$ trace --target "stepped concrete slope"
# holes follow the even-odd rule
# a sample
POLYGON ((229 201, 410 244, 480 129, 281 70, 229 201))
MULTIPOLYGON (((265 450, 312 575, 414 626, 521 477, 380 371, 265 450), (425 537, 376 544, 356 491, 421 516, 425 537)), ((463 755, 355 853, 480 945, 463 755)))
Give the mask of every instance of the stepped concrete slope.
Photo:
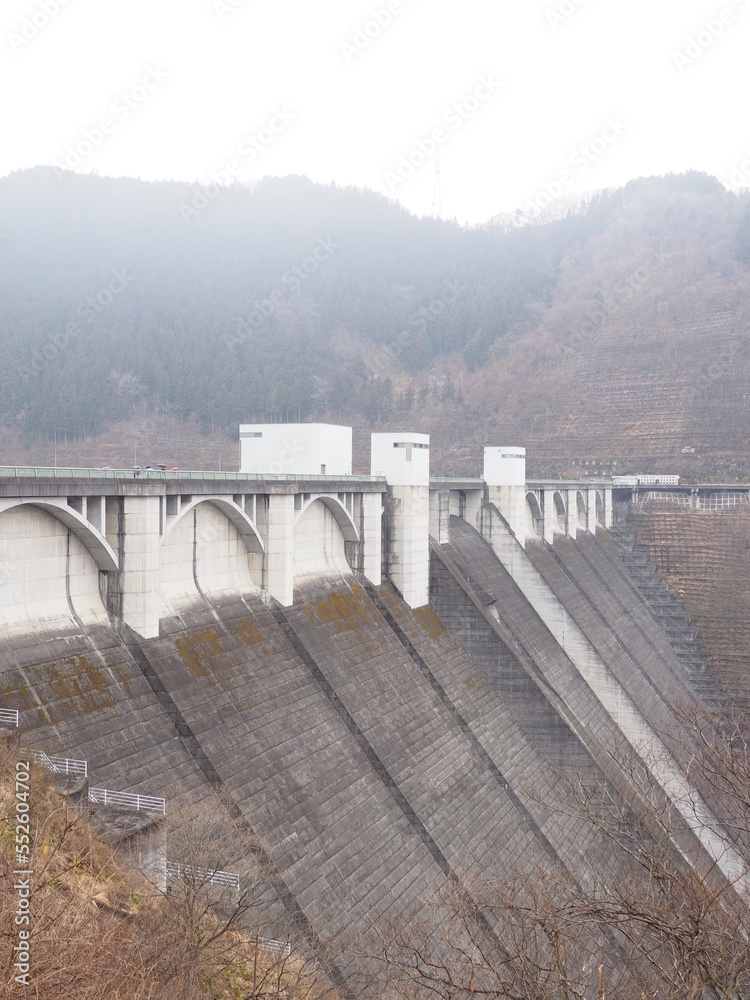
MULTIPOLYGON (((603 799, 627 805, 648 824, 644 789, 635 785, 618 763, 625 743, 622 733, 489 547, 474 528, 457 518, 451 522, 452 543, 431 543, 431 601, 439 617, 484 673, 497 699, 508 708, 527 741, 542 755, 547 765, 560 770, 563 776, 574 773, 603 803, 603 799)), ((557 811, 567 808, 545 776, 537 786, 537 793, 557 811)), ((685 846, 695 848, 695 840, 686 825, 676 835, 685 846)), ((588 850, 600 850, 594 842, 588 850)))
MULTIPOLYGON (((609 589, 605 580, 579 552, 577 541, 558 538, 552 548, 539 543, 527 543, 526 551, 533 565, 566 610, 608 669, 637 706, 650 726, 662 734, 675 727, 677 721, 668 705, 684 702, 689 696, 685 683, 662 661, 639 628, 638 623, 618 603, 609 589)), ((606 577, 611 575, 605 559, 600 567, 606 577)))
MULTIPOLYGON (((381 776, 275 618, 257 597, 196 610, 164 622, 161 638, 140 641, 147 662, 247 822, 267 844, 270 858, 298 906, 325 942, 348 930, 364 931, 383 916, 407 919, 426 880, 445 878, 415 824, 381 776)), ((361 660, 373 656, 364 636, 353 630, 351 638, 361 660)), ((391 728, 395 725, 384 703, 373 708, 391 728)), ((344 592, 332 595, 342 604, 351 599, 351 591, 344 585, 344 592)))
MULTIPOLYGON (((407 485, 383 507, 380 479, 361 479, 359 490, 316 497, 302 485, 281 480, 260 504, 256 494, 209 495, 209 502, 128 480, 119 494, 54 497, 61 520, 14 494, 5 513, 9 552, 20 569, 0 582, 0 608, 6 628, 0 643, 0 705, 19 710, 23 744, 52 754, 88 760, 92 785, 168 798, 168 808, 218 809, 251 837, 236 865, 266 864, 274 932, 322 950, 332 982, 341 986, 359 967, 358 935, 375 945, 375 928, 411 921, 430 887, 468 876, 510 872, 521 858, 542 870, 562 865, 583 882, 591 859, 612 860, 597 829, 555 802, 561 767, 590 782, 591 791, 645 817, 644 794, 619 756, 626 745, 662 751, 660 737, 674 721, 673 708, 691 694, 679 662, 604 537, 521 546, 498 511, 475 486, 439 492, 435 512, 443 543, 428 542, 429 490, 425 484, 407 485), (379 575, 382 555, 411 587, 405 598, 379 575), (24 563, 23 533, 32 527, 31 563, 24 563), (266 530, 265 543, 247 523, 251 513, 266 530), (33 596, 49 574, 37 620, 33 596), (120 615, 126 596, 139 614, 120 615), (449 515, 456 503, 469 520, 449 515)), ((640 773, 652 767, 658 799, 673 798, 685 821, 674 837, 685 854, 696 851, 695 834, 730 878, 737 867, 705 806, 667 760, 651 765, 642 755, 640 773)), ((412 451, 426 464, 427 442, 409 436, 384 447, 389 459, 414 467, 412 451)), ((477 909, 476 919, 491 932, 492 922, 477 909)))
POLYGON ((362 587, 354 583, 347 589, 322 593, 303 588, 294 607, 283 612, 289 629, 293 630, 300 653, 349 725, 356 728, 361 746, 397 787, 402 806, 440 867, 448 874, 466 869, 483 870, 505 867, 520 855, 544 861, 544 850, 527 819, 508 793, 505 781, 470 737, 455 712, 436 696, 436 691, 393 632, 379 610, 362 587))
POLYGON ((438 615, 465 646, 473 659, 488 668, 496 690, 534 743, 554 763, 565 766, 589 767, 599 748, 616 746, 621 738, 618 729, 564 650, 489 546, 475 529, 457 517, 451 517, 451 543, 433 547, 433 597, 438 615), (472 605, 484 620, 469 612, 472 605))
MULTIPOLYGON (((661 752, 654 729, 647 719, 649 714, 659 719, 658 729, 663 729, 670 716, 654 684, 649 683, 640 672, 623 663, 622 649, 616 638, 597 628, 595 618, 587 612, 587 602, 576 586, 565 589, 565 601, 561 599, 536 566, 533 556, 547 568, 558 586, 565 588, 565 581, 559 574, 555 574, 542 548, 531 544, 528 552, 518 544, 505 521, 494 506, 488 505, 483 511, 484 529, 499 560, 565 652, 587 685, 633 747, 651 745, 651 752, 661 752), (592 639, 588 636, 575 614, 592 629, 592 639), (567 607, 566 600, 571 601, 571 608, 567 607)), ((575 561, 575 551, 566 546, 565 551, 571 561, 575 561)), ((665 670, 659 674, 666 685, 670 674, 665 670)), ((617 610, 610 604, 607 609, 616 617, 617 610)))
MULTIPOLYGON (((596 536, 580 536, 576 549, 579 557, 589 565, 606 590, 603 600, 613 600, 620 613, 612 616, 611 625, 631 653, 663 687, 664 697, 684 701, 696 697, 713 701, 719 692, 707 674, 705 665, 696 660, 693 643, 688 644, 684 650, 676 649, 622 559, 622 549, 609 536, 621 532, 623 528, 612 528, 605 532, 599 531, 596 536)), ((599 585, 587 586, 587 581, 593 581, 591 575, 585 571, 577 576, 579 584, 594 601, 599 596, 599 585)), ((663 602, 672 605, 674 598, 657 577, 653 586, 659 585, 663 602)), ((571 573, 577 573, 576 566, 571 566, 571 573)), ((681 625, 684 633, 686 623, 683 618, 681 625)))
MULTIPOLYGON (((681 714, 701 710, 700 688, 696 689, 689 668, 685 670, 666 636, 653 617, 645 600, 627 574, 616 547, 605 532, 599 531, 596 537, 584 535, 575 540, 558 537, 552 547, 537 543, 527 544, 526 552, 537 570, 639 710, 651 728, 677 758, 692 753, 681 714)), ((698 789, 704 800, 714 809, 721 809, 720 803, 714 802, 716 789, 704 781, 698 789)))
MULTIPOLYGON (((662 793, 675 806, 685 824, 730 882, 745 885, 744 865, 698 791, 680 770, 657 731, 650 725, 637 704, 603 660, 513 536, 506 522, 492 504, 483 508, 484 530, 491 540, 492 548, 474 528, 457 518, 451 517, 451 538, 457 570, 482 591, 499 619, 501 609, 518 645, 525 649, 555 691, 561 694, 567 713, 578 717, 575 729, 595 759, 602 763, 604 772, 614 779, 619 766, 608 753, 624 738, 662 793), (601 712, 616 724, 618 739, 602 743, 607 728, 601 725, 601 712), (580 725, 593 708, 596 725, 580 725), (582 682, 571 686, 571 675, 566 663, 582 682)), ((632 784, 624 773, 618 786, 627 799, 632 795, 632 784)), ((681 836, 680 847, 687 858, 691 849, 690 838, 681 836)))
POLYGON ((726 692, 722 692, 718 677, 710 671, 702 656, 698 635, 676 595, 662 580, 656 566, 650 561, 647 553, 637 550, 634 529, 627 524, 617 524, 598 539, 607 551, 616 550, 630 590, 622 586, 617 590, 628 608, 633 601, 633 589, 649 609, 653 620, 644 619, 643 629, 668 663, 676 656, 697 695, 709 703, 717 703, 726 692))
POLYGON ((580 818, 555 812, 544 806, 537 792, 550 799, 555 777, 543 755, 525 735, 512 712, 502 698, 498 698, 484 670, 472 660, 429 606, 412 611, 404 605, 390 584, 384 583, 374 594, 377 605, 438 696, 466 733, 480 756, 488 759, 488 765, 506 787, 518 811, 556 857, 574 871, 581 866, 581 861, 602 847, 590 825, 580 818))
POLYGON ((111 789, 195 801, 211 794, 199 768, 172 727, 132 656, 111 628, 94 628, 83 632, 70 620, 65 628, 61 623, 56 630, 0 639, 0 702, 20 709, 21 744, 53 755, 88 760, 90 784, 111 789))
MULTIPOLYGON (((584 823, 551 815, 530 794, 544 778, 545 759, 526 738, 479 670, 427 607, 413 613, 389 585, 366 587, 347 577, 321 579, 297 589, 294 609, 268 609, 256 595, 187 602, 174 616, 163 618, 160 638, 144 639, 121 625, 121 637, 106 627, 81 633, 71 621, 66 631, 4 642, 0 685, 3 703, 19 705, 25 741, 50 753, 87 758, 95 784, 168 797, 170 809, 181 800, 212 799, 214 788, 227 792, 234 813, 261 839, 276 873, 272 884, 300 932, 317 944, 351 931, 365 933, 382 918, 409 920, 427 883, 460 876, 465 871, 505 870, 521 857, 580 870, 596 838, 584 823)), ((337 962, 346 973, 356 962, 346 951, 337 962)))

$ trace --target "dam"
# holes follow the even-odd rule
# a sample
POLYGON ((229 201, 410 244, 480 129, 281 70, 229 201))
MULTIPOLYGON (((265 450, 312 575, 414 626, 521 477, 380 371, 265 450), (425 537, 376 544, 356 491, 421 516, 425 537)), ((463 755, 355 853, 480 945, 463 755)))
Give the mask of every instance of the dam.
MULTIPOLYGON (((408 921, 427 885, 511 866, 520 855, 573 870, 604 849, 591 823, 549 810, 539 792, 553 787, 555 768, 582 769, 598 778, 637 813, 640 793, 610 750, 624 741, 638 754, 683 820, 682 841, 713 858, 727 879, 735 878, 741 862, 716 835, 705 790, 691 788, 663 743, 681 705, 705 698, 630 577, 612 538, 615 510, 612 481, 527 481, 523 447, 487 446, 481 478, 430 478, 428 436, 414 432, 373 434, 370 475, 351 475, 351 437, 325 425, 242 425, 239 473, 194 473, 147 470, 0 469, 0 708, 4 727, 28 748, 58 759, 85 761, 90 786, 165 802, 165 809, 228 810, 257 838, 271 871, 279 925, 317 949, 336 948, 328 970, 343 985, 357 958, 347 944, 355 934, 365 940, 381 920, 408 921)), ((227 867, 219 842, 213 868, 227 867)))

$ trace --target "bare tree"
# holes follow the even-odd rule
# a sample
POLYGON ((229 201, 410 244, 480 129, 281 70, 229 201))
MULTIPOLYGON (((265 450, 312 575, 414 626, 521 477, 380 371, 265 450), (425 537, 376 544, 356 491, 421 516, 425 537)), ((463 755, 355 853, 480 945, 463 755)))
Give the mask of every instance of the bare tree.
MULTIPOLYGON (((336 996, 314 956, 282 938, 278 943, 268 939, 270 925, 277 933, 280 926, 267 878, 267 864, 258 844, 223 810, 220 798, 190 808, 169 810, 170 848, 184 859, 166 891, 149 867, 148 878, 130 867, 130 857, 102 839, 88 813, 79 811, 53 787, 46 772, 32 766, 28 793, 31 821, 28 912, 31 950, 29 995, 39 1000, 74 997, 78 1000, 214 1000, 236 997, 258 1000, 322 1000, 336 996), (228 880, 215 876, 234 865, 228 880)), ((13 816, 16 755, 0 761, 0 988, 2 998, 22 995, 13 968, 18 900, 13 816)))
POLYGON ((275 874, 264 844, 250 832, 243 819, 235 815, 226 794, 218 792, 207 801, 170 810, 167 822, 167 886, 162 900, 168 914, 167 923, 176 930, 163 980, 180 980, 181 988, 199 990, 206 979, 243 992, 238 995, 256 1000, 282 996, 289 998, 321 997, 327 987, 326 978, 307 941, 297 939, 293 926, 275 892, 275 874))
POLYGON ((382 929, 381 959, 404 998, 452 1000, 479 996, 531 1000, 614 1000, 709 1000, 739 1000, 750 996, 750 911, 748 907, 750 824, 750 718, 724 713, 704 713, 692 708, 679 712, 679 727, 669 735, 670 750, 710 805, 713 842, 720 844, 719 853, 707 851, 685 818, 684 804, 669 800, 641 758, 620 746, 612 750, 613 760, 633 784, 634 800, 649 806, 640 816, 603 782, 593 783, 590 775, 558 774, 546 807, 595 825, 601 839, 601 851, 587 854, 577 871, 520 862, 514 871, 479 877, 467 874, 435 888, 424 900, 421 919, 382 929), (486 917, 486 924, 476 920, 478 910, 486 917), (722 863, 731 854, 733 867, 722 863))

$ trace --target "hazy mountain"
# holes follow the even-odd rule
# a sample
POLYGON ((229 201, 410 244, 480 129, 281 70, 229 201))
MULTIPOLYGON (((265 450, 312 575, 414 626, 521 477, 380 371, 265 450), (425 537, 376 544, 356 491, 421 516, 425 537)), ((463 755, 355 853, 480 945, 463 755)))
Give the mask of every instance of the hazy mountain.
POLYGON ((207 190, 182 184, 80 176, 39 167, 0 179, 0 417, 7 428, 3 461, 48 461, 50 437, 81 438, 123 422, 175 417, 226 441, 241 420, 277 416, 349 421, 359 428, 409 426, 432 433, 436 470, 474 472, 483 443, 526 443, 532 470, 569 471, 611 467, 611 462, 733 477, 747 475, 750 364, 746 323, 750 301, 750 210, 748 199, 726 192, 714 179, 698 174, 637 180, 545 224, 523 225, 519 217, 472 230, 434 219, 417 219, 375 193, 313 184, 304 178, 267 179, 255 186, 207 190), (22 439, 30 449, 11 456, 22 439))

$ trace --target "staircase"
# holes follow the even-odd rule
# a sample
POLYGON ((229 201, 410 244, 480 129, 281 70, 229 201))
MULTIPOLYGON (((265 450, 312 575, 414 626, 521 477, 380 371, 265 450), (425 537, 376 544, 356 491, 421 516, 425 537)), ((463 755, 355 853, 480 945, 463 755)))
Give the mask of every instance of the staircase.
POLYGON ((652 614, 664 631, 692 686, 700 698, 709 704, 713 704, 720 700, 722 692, 716 679, 709 673, 701 652, 700 635, 693 625, 677 595, 664 583, 655 565, 651 563, 646 553, 637 548, 635 533, 632 527, 624 523, 620 523, 608 529, 607 534, 615 544, 619 554, 631 578, 643 597, 652 614))

